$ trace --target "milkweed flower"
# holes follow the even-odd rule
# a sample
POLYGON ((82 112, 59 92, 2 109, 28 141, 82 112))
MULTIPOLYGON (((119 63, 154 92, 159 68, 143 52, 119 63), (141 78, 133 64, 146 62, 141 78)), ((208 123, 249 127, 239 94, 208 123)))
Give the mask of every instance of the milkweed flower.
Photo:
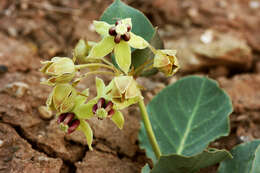
POLYGON ((141 37, 136 35, 132 32, 131 33, 132 25, 131 18, 127 18, 125 19, 117 21, 114 25, 112 25, 102 21, 94 21, 94 25, 96 32, 100 34, 103 38, 100 42, 93 46, 88 56, 88 58, 95 58, 97 59, 102 58, 113 51, 114 49, 115 59, 116 61, 121 70, 127 74, 129 70, 131 63, 131 49, 130 47, 138 49, 142 49, 146 48, 149 44, 148 42, 141 37))
POLYGON ((174 74, 178 71, 179 67, 179 63, 177 58, 176 57, 176 50, 156 50, 153 67, 155 67, 156 68, 167 76, 170 76, 174 74))
POLYGON ((45 82, 42 83, 44 83, 52 85, 56 83, 63 83, 70 82, 73 78, 75 76, 76 70, 74 63, 72 60, 72 59, 65 57, 55 57, 50 60, 52 61, 48 61, 40 62, 44 65, 43 66, 40 70, 42 72, 52 77, 45 82))
POLYGON ((127 107, 138 102, 141 99, 143 99, 139 88, 137 83, 132 76, 117 76, 112 80, 108 86, 107 90, 108 95, 112 98, 112 100, 115 104, 115 105, 118 109, 122 109, 127 107))

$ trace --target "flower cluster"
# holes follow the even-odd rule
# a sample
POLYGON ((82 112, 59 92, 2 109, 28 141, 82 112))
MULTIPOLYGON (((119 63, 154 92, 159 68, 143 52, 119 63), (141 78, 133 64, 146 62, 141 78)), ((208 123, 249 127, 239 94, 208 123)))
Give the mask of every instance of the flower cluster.
MULTIPOLYGON (((156 68, 167 76, 173 75, 178 70, 179 66, 176 56, 176 51, 172 50, 157 50, 150 45, 146 40, 132 32, 132 23, 131 18, 119 20, 114 24, 109 24, 102 21, 94 21, 95 30, 102 36, 102 40, 97 43, 80 40, 76 46, 73 53, 74 58, 62 57, 55 57, 48 61, 42 62, 43 66, 40 71, 51 77, 42 83, 54 87, 46 102, 49 109, 56 112, 59 126, 64 132, 71 133, 76 130, 80 130, 84 132, 90 149, 92 149, 91 145, 93 138, 93 134, 88 121, 93 118, 101 120, 109 118, 118 128, 122 129, 124 124, 124 118, 121 110, 126 108, 138 102, 143 99, 140 88, 135 79, 137 78, 135 71, 138 70, 131 67, 131 48, 138 49, 142 49, 149 48, 154 54, 154 62, 149 66, 156 68), (92 99, 88 100, 89 90, 87 89, 81 92, 78 91, 77 86, 81 79, 87 77, 91 74, 100 74, 102 73, 115 76, 106 86, 101 78, 96 77, 96 85, 97 95, 92 99), (113 52, 118 68, 104 57, 113 52), (84 74, 76 75, 79 70, 87 67, 90 71, 84 74), (101 68, 106 70, 100 70, 101 68)), ((142 70, 148 67, 144 67, 142 70)))

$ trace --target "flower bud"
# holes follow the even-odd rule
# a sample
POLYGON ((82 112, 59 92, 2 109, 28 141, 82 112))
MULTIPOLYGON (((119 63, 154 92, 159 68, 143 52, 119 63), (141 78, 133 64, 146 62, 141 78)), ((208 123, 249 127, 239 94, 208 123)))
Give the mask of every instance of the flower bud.
POLYGON ((42 72, 48 75, 53 76, 47 81, 50 83, 63 83, 70 82, 75 75, 76 69, 73 61, 69 58, 64 57, 64 58, 59 57, 55 57, 48 61, 42 62, 43 66, 40 70, 42 72))
POLYGON ((174 74, 178 71, 179 67, 179 64, 177 59, 175 55, 176 55, 176 51, 174 50, 157 50, 157 51, 154 58, 154 63, 153 65, 154 67, 159 69, 159 71, 163 72, 166 76, 170 76, 174 74))
POLYGON ((73 54, 79 64, 85 63, 87 61, 86 58, 88 55, 92 47, 92 46, 88 44, 89 43, 82 39, 80 40, 79 40, 75 47, 73 54))

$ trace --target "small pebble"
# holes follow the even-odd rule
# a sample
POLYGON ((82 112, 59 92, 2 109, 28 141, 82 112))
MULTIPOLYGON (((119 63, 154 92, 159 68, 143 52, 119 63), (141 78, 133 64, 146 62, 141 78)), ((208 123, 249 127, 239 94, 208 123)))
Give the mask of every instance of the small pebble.
POLYGON ((202 34, 200 38, 201 42, 203 42, 205 44, 211 43, 213 39, 213 31, 212 30, 208 30, 206 31, 202 34))
POLYGON ((250 1, 249 3, 249 7, 253 9, 256 9, 260 7, 260 2, 256 1, 250 1))
POLYGON ((16 82, 9 84, 5 86, 4 91, 19 98, 23 96, 24 96, 24 95, 29 88, 29 87, 26 83, 20 82, 16 82))
POLYGON ((7 72, 8 70, 7 66, 3 65, 0 65, 0 74, 3 74, 7 72))
POLYGON ((53 116, 52 111, 48 110, 49 109, 45 106, 40 106, 39 105, 38 110, 40 114, 40 117, 43 119, 48 120, 52 118, 53 116))

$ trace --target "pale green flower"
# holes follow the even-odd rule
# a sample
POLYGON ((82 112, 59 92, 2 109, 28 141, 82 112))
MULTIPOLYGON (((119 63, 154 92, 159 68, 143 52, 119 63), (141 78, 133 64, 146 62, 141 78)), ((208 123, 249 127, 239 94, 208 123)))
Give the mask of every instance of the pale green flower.
POLYGON ((110 83, 107 88, 107 93, 109 97, 111 97, 113 102, 114 102, 117 109, 122 109, 127 107, 138 102, 140 99, 144 99, 143 98, 137 83, 132 76, 117 76, 119 77, 115 77, 110 83))
POLYGON ((73 61, 72 60, 72 59, 65 57, 55 57, 50 60, 52 61, 48 61, 40 62, 44 65, 43 66, 40 70, 42 72, 48 75, 52 77, 43 83, 52 85, 56 83, 63 83, 70 82, 73 78, 75 75, 76 69, 73 61))
POLYGON ((72 110, 75 104, 75 100, 77 95, 77 93, 74 87, 73 87, 69 84, 57 84, 53 89, 46 102, 47 107, 51 110, 57 111, 59 113, 57 114, 68 112, 72 110))
POLYGON ((118 128, 122 129, 124 124, 124 118, 122 113, 118 110, 113 102, 112 102, 110 97, 106 94, 107 92, 107 88, 104 83, 102 79, 98 78, 96 78, 96 82, 97 96, 85 104, 75 109, 74 110, 75 114, 81 119, 87 119, 91 118, 95 116, 100 119, 109 118, 116 124, 118 128))
POLYGON ((142 49, 146 48, 149 44, 147 41, 131 32, 132 25, 131 18, 127 18, 119 21, 117 21, 115 25, 111 25, 105 22, 101 21, 94 21, 94 24, 96 32, 100 34, 103 38, 99 43, 92 48, 88 57, 89 58, 98 58, 96 59, 102 58, 113 51, 114 49, 115 58, 117 63, 122 70, 127 74, 129 70, 131 63, 131 49, 130 47, 138 49, 142 49))
POLYGON ((156 53, 154 58, 154 62, 153 66, 158 69, 159 69, 159 71, 163 72, 166 76, 170 76, 174 74, 178 71, 179 67, 179 63, 177 58, 176 57, 176 50, 156 50, 156 53))

